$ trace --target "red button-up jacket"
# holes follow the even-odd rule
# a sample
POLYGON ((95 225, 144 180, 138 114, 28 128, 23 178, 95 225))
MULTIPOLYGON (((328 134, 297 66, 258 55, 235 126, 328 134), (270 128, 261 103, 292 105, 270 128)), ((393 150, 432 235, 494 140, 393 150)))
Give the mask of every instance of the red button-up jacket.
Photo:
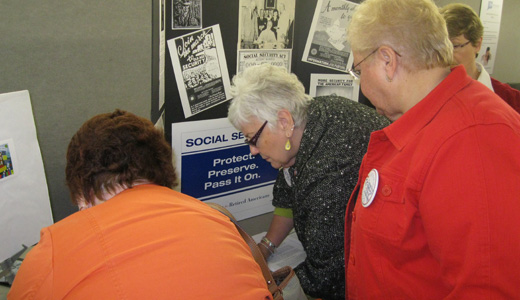
POLYGON ((368 149, 360 169, 358 185, 347 207, 345 247, 347 292, 349 299, 520 299, 520 115, 491 91, 467 76, 462 67, 457 67, 429 95, 389 126, 372 134, 368 149), (361 197, 367 175, 373 168, 379 172, 379 180, 374 200, 369 207, 362 207, 361 197))

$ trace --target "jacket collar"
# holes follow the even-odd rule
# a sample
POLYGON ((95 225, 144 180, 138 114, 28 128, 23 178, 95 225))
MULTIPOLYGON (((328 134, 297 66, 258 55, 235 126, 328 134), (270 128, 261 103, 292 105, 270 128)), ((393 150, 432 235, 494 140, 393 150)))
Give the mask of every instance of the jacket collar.
POLYGON ((463 65, 453 67, 450 74, 423 99, 390 125, 382 130, 398 151, 402 150, 415 135, 422 129, 429 124, 432 120, 446 103, 451 100, 456 93, 466 86, 471 83, 472 79, 467 75, 463 65))

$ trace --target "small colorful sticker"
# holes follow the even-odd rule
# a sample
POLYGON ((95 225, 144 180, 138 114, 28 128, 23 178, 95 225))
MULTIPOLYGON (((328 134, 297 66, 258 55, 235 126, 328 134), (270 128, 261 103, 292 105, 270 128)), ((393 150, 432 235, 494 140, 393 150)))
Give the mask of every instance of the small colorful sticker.
POLYGON ((8 177, 14 175, 15 171, 13 164, 13 161, 10 148, 8 143, 1 143, 0 146, 0 180, 8 177))

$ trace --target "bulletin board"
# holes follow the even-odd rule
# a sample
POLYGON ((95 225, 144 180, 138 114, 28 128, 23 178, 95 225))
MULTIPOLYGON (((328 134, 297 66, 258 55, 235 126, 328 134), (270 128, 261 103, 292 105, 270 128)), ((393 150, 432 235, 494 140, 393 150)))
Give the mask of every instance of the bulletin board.
MULTIPOLYGON (((202 7, 201 20, 201 27, 204 28, 218 24, 222 35, 222 40, 230 79, 236 74, 237 64, 237 52, 239 25, 239 7, 242 2, 238 0, 220 1, 200 1, 202 7)), ((318 0, 310 0, 306 1, 296 0, 293 25, 294 29, 291 62, 291 71, 296 74, 309 93, 311 73, 346 74, 340 71, 301 61, 318 0)), ((227 116, 228 101, 204 111, 186 118, 183 112, 179 91, 172 64, 172 58, 166 49, 165 78, 165 100, 164 107, 166 124, 182 122, 223 118, 227 116)), ((172 28, 172 19, 175 13, 173 9, 178 2, 185 2, 189 1, 166 0, 165 6, 166 40, 170 40, 197 30, 196 28, 181 30, 172 28)), ((165 125, 165 132, 169 140, 171 140, 171 128, 165 125)), ((359 102, 370 104, 361 93, 359 102)), ((265 6, 276 5, 276 1, 266 1, 265 6)))
MULTIPOLYGON (((172 142, 177 161, 177 169, 182 170, 180 191, 202 200, 209 199, 226 207, 240 220, 271 211, 272 189, 278 171, 261 160, 251 158, 235 164, 234 158, 246 157, 250 150, 243 142, 243 135, 239 145, 233 139, 241 133, 225 124, 229 101, 222 101, 229 83, 239 68, 249 64, 260 63, 264 59, 286 67, 299 78, 309 94, 312 74, 316 83, 316 74, 325 74, 333 81, 337 81, 334 76, 349 76, 347 70, 351 64, 350 47, 345 44, 345 28, 337 29, 348 24, 348 18, 357 4, 343 0, 315 0, 311 1, 291 0, 268 1, 262 0, 206 1, 198 0, 167 0, 165 4, 165 37, 166 41, 164 127, 167 138, 172 142), (275 14, 279 14, 276 33, 264 32, 275 24, 275 14), (240 170, 236 173, 216 176, 223 171, 240 170), (266 14, 268 22, 262 22, 257 16, 266 14), (320 15, 321 29, 316 24, 315 15, 320 15), (230 163, 223 166, 217 162, 229 159, 230 163), (336 55, 333 61, 327 61, 328 54, 336 55), (200 150, 192 144, 199 140, 200 150), (197 103, 203 96, 206 104, 197 103), (213 121, 220 125, 208 126, 213 121), (245 183, 250 178, 251 187, 245 183), (308 51, 311 43, 314 51, 308 51), (284 37, 283 32, 292 32, 284 37), (257 26, 265 29, 256 31, 257 26), (324 53, 320 62, 320 52, 324 53), (290 21, 285 23, 288 15, 290 21)), ((359 88, 351 91, 364 104, 364 97, 359 98, 359 88)))

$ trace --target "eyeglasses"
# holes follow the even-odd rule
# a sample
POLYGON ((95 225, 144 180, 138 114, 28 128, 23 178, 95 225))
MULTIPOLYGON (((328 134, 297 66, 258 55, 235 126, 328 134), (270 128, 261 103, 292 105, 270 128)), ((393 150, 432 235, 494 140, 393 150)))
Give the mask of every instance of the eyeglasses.
POLYGON ((361 73, 361 71, 357 70, 356 71, 356 66, 357 67, 369 57, 375 53, 379 48, 379 47, 372 51, 372 52, 359 62, 350 69, 348 70, 349 74, 355 78, 356 79, 360 79, 361 73))
MULTIPOLYGON (((356 66, 357 67, 369 57, 375 53, 380 47, 378 47, 374 50, 363 59, 350 69, 349 68, 348 73, 356 79, 359 80, 361 75, 361 71, 360 70, 356 70, 356 66)), ((400 58, 401 56, 397 51, 393 50, 400 58)))
POLYGON ((245 143, 251 146, 256 147, 256 144, 262 132, 266 125, 267 125, 268 122, 267 119, 256 133, 251 139, 245 139, 245 143))
POLYGON ((460 49, 464 47, 470 43, 470 41, 468 41, 462 44, 454 45, 453 44, 453 49, 455 50, 460 49))

